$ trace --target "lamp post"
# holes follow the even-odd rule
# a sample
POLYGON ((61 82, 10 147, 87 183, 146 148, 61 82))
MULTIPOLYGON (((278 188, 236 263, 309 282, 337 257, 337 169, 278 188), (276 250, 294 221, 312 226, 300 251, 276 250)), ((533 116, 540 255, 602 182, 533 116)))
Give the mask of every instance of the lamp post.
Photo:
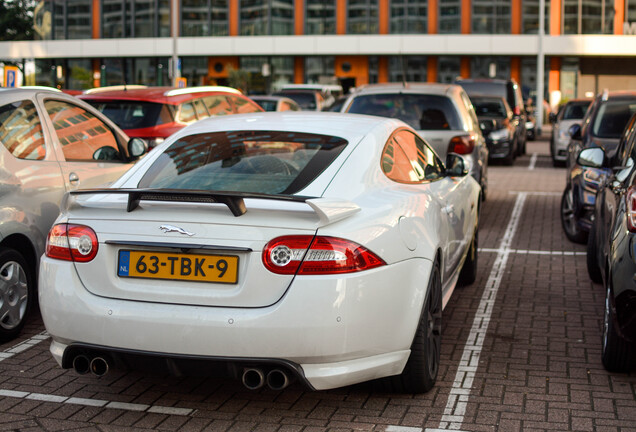
POLYGON ((545 58, 543 48, 543 40, 545 33, 545 0, 540 0, 539 9, 539 20, 538 43, 537 66, 536 111, 537 134, 540 135, 542 127, 543 121, 544 70, 545 58))

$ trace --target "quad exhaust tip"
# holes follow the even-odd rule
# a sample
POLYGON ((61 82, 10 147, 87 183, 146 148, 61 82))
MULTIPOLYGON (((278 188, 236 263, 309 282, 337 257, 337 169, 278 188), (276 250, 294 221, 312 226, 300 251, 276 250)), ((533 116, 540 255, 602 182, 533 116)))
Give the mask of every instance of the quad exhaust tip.
POLYGON ((73 359, 73 363, 72 364, 73 368, 78 374, 83 375, 89 372, 90 370, 90 363, 91 363, 88 357, 84 355, 78 355, 73 359))
POLYGON ((90 365, 90 369, 92 373, 96 376, 101 377, 105 375, 109 370, 109 365, 106 359, 100 357, 96 357, 91 360, 90 365))
POLYGON ((291 382, 289 375, 283 369, 273 369, 266 373, 261 368, 245 368, 242 377, 242 384, 248 389, 253 390, 257 390, 266 385, 271 389, 277 391, 285 389, 291 382))
POLYGON ((282 390, 286 388, 290 384, 290 380, 286 372, 280 369, 273 369, 268 373, 266 378, 267 384, 272 390, 282 390))
POLYGON ((242 377, 242 383, 247 389, 254 390, 260 389, 264 385, 265 381, 265 376, 262 370, 257 368, 245 368, 242 377))

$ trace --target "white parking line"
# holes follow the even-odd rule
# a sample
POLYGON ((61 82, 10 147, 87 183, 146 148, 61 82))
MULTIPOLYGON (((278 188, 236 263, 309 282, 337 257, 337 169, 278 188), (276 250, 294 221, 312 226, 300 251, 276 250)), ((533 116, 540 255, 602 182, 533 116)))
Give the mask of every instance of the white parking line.
POLYGON ((0 362, 1 362, 34 346, 49 338, 49 334, 45 331, 26 340, 21 342, 6 350, 0 353, 0 362))
POLYGON ((510 245, 519 224, 521 214, 527 195, 523 192, 518 195, 507 227, 477 310, 472 325, 458 368, 439 427, 443 430, 459 430, 463 422, 476 371, 479 365, 479 360, 497 295, 510 252, 510 245))
POLYGON ((92 399, 74 398, 66 397, 57 395, 34 393, 0 389, 0 397, 9 397, 13 398, 26 399, 48 402, 100 407, 139 412, 158 413, 174 415, 188 416, 192 415, 195 411, 194 409, 160 406, 156 406, 143 404, 127 403, 112 401, 92 399))
MULTIPOLYGON (((587 252, 565 251, 547 251, 533 250, 513 249, 509 249, 506 253, 514 254, 537 255, 567 256, 585 256, 587 252)), ((501 249, 487 248, 479 248, 477 252, 494 253, 504 253, 505 251, 501 249)))
POLYGON ((537 153, 533 153, 530 160, 528 167, 528 170, 534 170, 538 156, 538 154, 537 153))

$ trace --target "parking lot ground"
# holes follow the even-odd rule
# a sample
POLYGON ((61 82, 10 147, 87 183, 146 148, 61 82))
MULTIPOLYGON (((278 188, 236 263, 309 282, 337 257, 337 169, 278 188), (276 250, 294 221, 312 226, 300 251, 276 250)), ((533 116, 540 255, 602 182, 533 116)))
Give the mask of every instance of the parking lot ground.
POLYGON ((489 195, 482 207, 479 242, 479 269, 477 281, 471 286, 457 288, 444 312, 442 362, 437 386, 425 395, 401 395, 384 392, 377 382, 320 392, 310 392, 296 384, 278 393, 270 390, 248 391, 237 382, 225 379, 160 376, 142 372, 113 372, 101 378, 61 370, 49 355, 47 336, 36 312, 21 338, 0 346, 0 430, 40 431, 81 430, 116 431, 176 430, 181 431, 375 431, 412 432, 445 430, 480 431, 636 431, 636 374, 610 374, 603 369, 600 359, 604 288, 590 281, 586 272, 585 246, 569 243, 562 231, 559 218, 560 197, 565 183, 565 169, 552 167, 546 140, 528 143, 528 155, 518 158, 512 167, 494 164, 489 169, 489 195))

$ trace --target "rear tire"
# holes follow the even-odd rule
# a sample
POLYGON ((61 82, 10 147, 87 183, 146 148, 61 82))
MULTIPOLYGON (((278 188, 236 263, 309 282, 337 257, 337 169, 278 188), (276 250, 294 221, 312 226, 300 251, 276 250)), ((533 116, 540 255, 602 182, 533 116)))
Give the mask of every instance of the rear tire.
POLYGON ((468 254, 461 270, 458 281, 460 285, 464 286, 469 285, 475 282, 477 274, 478 264, 478 227, 476 227, 474 233, 469 249, 468 254))
POLYGON ((30 310, 34 293, 33 282, 34 278, 26 261, 20 253, 12 249, 4 248, 0 248, 0 342, 6 342, 13 339, 18 336, 25 324, 28 314, 30 310))
POLYGON ((573 242, 583 244, 587 241, 587 232, 583 231, 578 225, 575 213, 575 198, 571 186, 567 186, 562 196, 560 214, 563 229, 568 239, 573 242))
POLYGON ((587 266, 588 274, 591 280, 596 283, 602 283, 602 275, 600 267, 598 263, 596 237, 596 231, 595 224, 593 222, 588 236, 586 256, 587 260, 587 266))
POLYGON ((611 289, 609 283, 606 292, 602 347, 602 362, 606 370, 612 372, 629 372, 632 368, 634 356, 634 350, 630 343, 621 337, 617 332, 615 320, 615 313, 611 304, 611 289))
POLYGON ((430 276, 424 308, 412 343, 410 356, 401 375, 389 377, 389 386, 394 392, 407 393, 424 393, 430 390, 435 384, 439 369, 441 346, 442 316, 442 295, 439 263, 435 262, 430 276))

